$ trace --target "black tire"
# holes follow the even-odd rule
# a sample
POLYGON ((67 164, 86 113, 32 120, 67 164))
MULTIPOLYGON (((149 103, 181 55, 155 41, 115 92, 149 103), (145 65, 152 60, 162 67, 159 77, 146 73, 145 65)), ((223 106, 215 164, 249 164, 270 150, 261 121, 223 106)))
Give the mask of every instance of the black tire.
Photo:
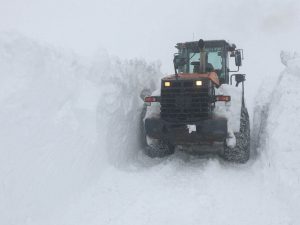
POLYGON ((157 158, 157 157, 161 158, 174 153, 175 149, 176 148, 172 145, 162 140, 154 139, 149 138, 151 137, 147 137, 148 140, 151 140, 151 143, 147 144, 145 148, 144 149, 145 154, 150 157, 153 158, 157 158))
POLYGON ((247 109, 248 108, 242 107, 241 111, 240 128, 240 132, 234 133, 234 134, 236 138, 236 146, 233 148, 231 148, 226 145, 226 140, 224 146, 224 151, 222 155, 222 157, 226 160, 237 163, 245 163, 249 160, 250 156, 250 128, 249 117, 247 109))
POLYGON ((146 135, 144 120, 146 114, 147 108, 145 104, 142 109, 140 121, 140 130, 141 128, 140 137, 140 143, 143 150, 146 155, 152 158, 161 158, 174 153, 175 151, 175 146, 165 141, 157 139, 150 138, 150 137, 146 135))

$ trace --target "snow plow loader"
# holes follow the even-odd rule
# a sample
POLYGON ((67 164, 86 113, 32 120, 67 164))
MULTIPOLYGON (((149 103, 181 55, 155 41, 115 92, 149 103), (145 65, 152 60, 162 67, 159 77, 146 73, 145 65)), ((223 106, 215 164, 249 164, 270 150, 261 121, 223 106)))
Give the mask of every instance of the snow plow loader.
POLYGON ((161 79, 161 89, 156 91, 150 95, 144 96, 145 108, 143 119, 143 127, 145 146, 145 153, 151 157, 162 157, 173 153, 176 147, 184 151, 190 151, 202 153, 216 153, 226 160, 240 163, 244 163, 248 161, 250 153, 250 131, 249 118, 244 98, 244 88, 245 74, 237 73, 242 65, 243 53, 243 49, 237 49, 235 45, 229 43, 224 40, 215 40, 203 41, 201 38, 199 41, 179 43, 176 46, 179 52, 174 55, 174 64, 175 74, 165 77, 161 79), (233 66, 234 70, 229 69, 233 66))

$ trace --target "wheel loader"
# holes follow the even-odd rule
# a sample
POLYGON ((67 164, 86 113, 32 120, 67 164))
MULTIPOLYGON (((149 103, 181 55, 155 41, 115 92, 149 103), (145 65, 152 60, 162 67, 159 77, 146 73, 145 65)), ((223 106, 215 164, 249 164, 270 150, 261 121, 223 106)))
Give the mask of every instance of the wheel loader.
POLYGON ((144 96, 145 113, 142 119, 145 146, 144 150, 147 155, 151 157, 163 157, 173 153, 177 149, 199 153, 216 153, 226 160, 238 163, 244 163, 248 161, 250 154, 250 132, 249 117, 244 98, 244 90, 245 74, 238 73, 242 65, 243 55, 243 50, 224 40, 200 40, 198 41, 179 43, 175 46, 179 52, 174 54, 174 74, 161 78, 161 88, 150 95, 144 96))

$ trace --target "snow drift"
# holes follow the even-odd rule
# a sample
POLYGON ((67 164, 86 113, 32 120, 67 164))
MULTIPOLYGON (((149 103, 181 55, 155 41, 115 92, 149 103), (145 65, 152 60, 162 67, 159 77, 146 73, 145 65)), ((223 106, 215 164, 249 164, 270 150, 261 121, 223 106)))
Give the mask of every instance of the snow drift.
POLYGON ((291 219, 291 224, 298 224, 300 221, 300 217, 298 212, 300 208, 300 154, 299 149, 300 143, 299 139, 300 135, 300 122, 299 118, 300 108, 300 58, 297 53, 281 52, 281 61, 286 67, 277 79, 273 79, 269 77, 262 87, 260 93, 257 97, 258 101, 255 108, 254 131, 257 151, 265 165, 264 175, 274 182, 273 190, 277 195, 284 207, 288 208, 291 219), (269 87, 274 87, 271 91, 269 87))
POLYGON ((1 180, 0 191, 0 224, 23 224, 32 221, 51 220, 54 214, 60 216, 67 203, 97 178, 107 163, 109 158, 114 157, 113 163, 122 163, 127 160, 137 151, 136 130, 138 123, 136 116, 141 107, 142 102, 138 94, 143 86, 152 90, 160 75, 157 64, 147 64, 141 60, 121 61, 116 58, 111 58, 105 53, 99 53, 94 61, 85 60, 70 52, 56 49, 50 46, 42 45, 22 36, 14 34, 0 34, 0 127, 0 176, 1 180), (127 151, 127 155, 121 155, 122 151, 127 151))

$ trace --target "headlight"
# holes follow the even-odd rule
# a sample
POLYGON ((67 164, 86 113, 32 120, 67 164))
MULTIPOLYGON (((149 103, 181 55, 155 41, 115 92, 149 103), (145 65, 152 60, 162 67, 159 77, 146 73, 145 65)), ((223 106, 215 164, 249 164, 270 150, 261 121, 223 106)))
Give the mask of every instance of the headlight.
POLYGON ((166 87, 170 87, 171 86, 171 82, 166 81, 165 83, 164 81, 164 86, 166 87))
POLYGON ((199 81, 199 80, 195 82, 196 86, 202 86, 202 81, 199 81))

